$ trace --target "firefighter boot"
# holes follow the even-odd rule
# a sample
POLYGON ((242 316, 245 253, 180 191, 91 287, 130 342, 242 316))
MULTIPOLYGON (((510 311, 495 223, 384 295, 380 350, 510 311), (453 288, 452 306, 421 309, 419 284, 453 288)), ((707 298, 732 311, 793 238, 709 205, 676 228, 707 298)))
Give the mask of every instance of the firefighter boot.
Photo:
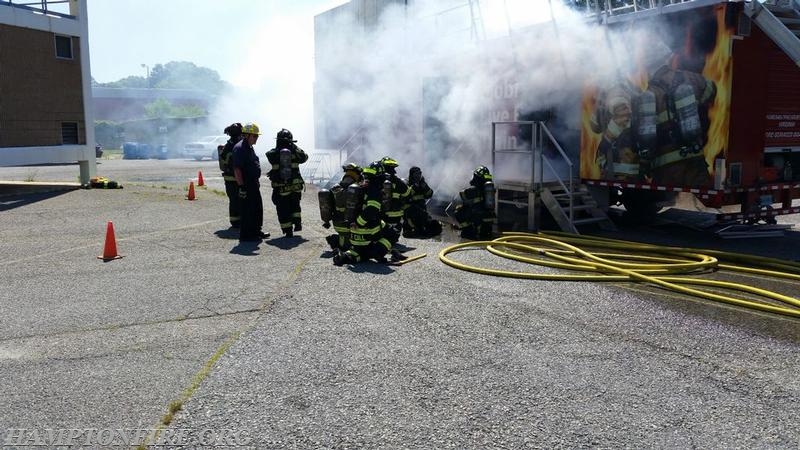
POLYGON ((330 249, 335 250, 339 249, 339 236, 336 234, 331 234, 333 235, 329 235, 325 238, 328 245, 332 248, 330 249))

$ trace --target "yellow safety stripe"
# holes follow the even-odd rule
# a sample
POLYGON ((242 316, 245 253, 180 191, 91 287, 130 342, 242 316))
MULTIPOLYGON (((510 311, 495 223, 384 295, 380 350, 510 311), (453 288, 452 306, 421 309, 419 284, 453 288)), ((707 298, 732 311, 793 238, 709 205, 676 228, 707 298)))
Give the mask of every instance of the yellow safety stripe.
POLYGON ((638 175, 639 171, 639 164, 623 163, 619 163, 613 162, 613 169, 614 173, 630 175, 638 175))
POLYGON ((652 160, 652 167, 655 168, 663 166, 687 159, 697 157, 703 157, 703 153, 696 153, 686 152, 682 155, 680 150, 676 150, 669 153, 662 155, 658 156, 652 160))

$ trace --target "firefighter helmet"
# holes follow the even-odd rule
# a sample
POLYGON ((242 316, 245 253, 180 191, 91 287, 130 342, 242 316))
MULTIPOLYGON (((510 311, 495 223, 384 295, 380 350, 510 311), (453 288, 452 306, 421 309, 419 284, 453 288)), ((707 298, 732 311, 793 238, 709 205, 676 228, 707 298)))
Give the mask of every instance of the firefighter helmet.
POLYGON ((293 140, 293 134, 288 130, 284 128, 278 132, 276 136, 276 140, 285 140, 291 142, 298 142, 295 140, 293 140))
POLYGON ((380 161, 382 165, 386 168, 395 168, 399 166, 398 162, 394 159, 388 156, 384 156, 380 161))
POLYGON ((486 181, 490 181, 493 180, 492 175, 487 167, 482 165, 475 169, 474 173, 473 171, 473 176, 476 178, 480 178, 486 181))
POLYGON ((348 163, 344 165, 343 164, 342 168, 344 172, 353 171, 361 173, 362 169, 361 167, 354 163, 348 163))
POLYGON ((384 167, 380 161, 374 161, 369 166, 362 168, 362 175, 367 179, 371 179, 376 177, 385 173, 384 167))
POLYGON ((242 134, 259 135, 261 134, 260 131, 259 127, 254 123, 246 123, 242 128, 242 134))

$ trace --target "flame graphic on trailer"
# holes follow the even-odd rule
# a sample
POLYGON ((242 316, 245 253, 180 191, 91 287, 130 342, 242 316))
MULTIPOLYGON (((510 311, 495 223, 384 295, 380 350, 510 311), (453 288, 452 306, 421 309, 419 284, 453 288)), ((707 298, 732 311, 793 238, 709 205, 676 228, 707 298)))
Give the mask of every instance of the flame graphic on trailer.
POLYGON ((661 17, 628 25, 625 35, 634 37, 625 42, 613 41, 623 48, 622 55, 631 61, 621 61, 618 79, 615 83, 602 85, 591 82, 585 88, 581 111, 580 173, 583 179, 633 182, 672 186, 710 186, 713 181, 714 159, 726 153, 730 118, 733 28, 726 24, 727 4, 692 11, 690 18, 661 17))

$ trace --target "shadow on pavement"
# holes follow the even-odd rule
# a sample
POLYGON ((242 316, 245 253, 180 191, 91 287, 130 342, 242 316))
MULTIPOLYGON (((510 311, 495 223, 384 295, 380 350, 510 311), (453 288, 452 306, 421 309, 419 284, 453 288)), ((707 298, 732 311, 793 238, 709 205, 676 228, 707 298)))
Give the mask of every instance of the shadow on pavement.
POLYGON ((47 200, 71 191, 55 191, 35 193, 19 194, 10 193, 5 196, 6 189, 0 189, 0 211, 6 211, 11 209, 28 205, 40 201, 47 200))
POLYGON ((292 237, 287 237, 283 236, 274 238, 268 241, 265 241, 266 244, 272 246, 279 248, 283 250, 289 250, 309 241, 301 236, 296 235, 292 237))
POLYGON ((241 241, 231 249, 230 253, 245 256, 256 256, 260 254, 257 251, 262 241, 241 241))
POLYGON ((228 229, 223 229, 213 232, 217 237, 223 239, 239 239, 239 228, 226 228, 228 229))

